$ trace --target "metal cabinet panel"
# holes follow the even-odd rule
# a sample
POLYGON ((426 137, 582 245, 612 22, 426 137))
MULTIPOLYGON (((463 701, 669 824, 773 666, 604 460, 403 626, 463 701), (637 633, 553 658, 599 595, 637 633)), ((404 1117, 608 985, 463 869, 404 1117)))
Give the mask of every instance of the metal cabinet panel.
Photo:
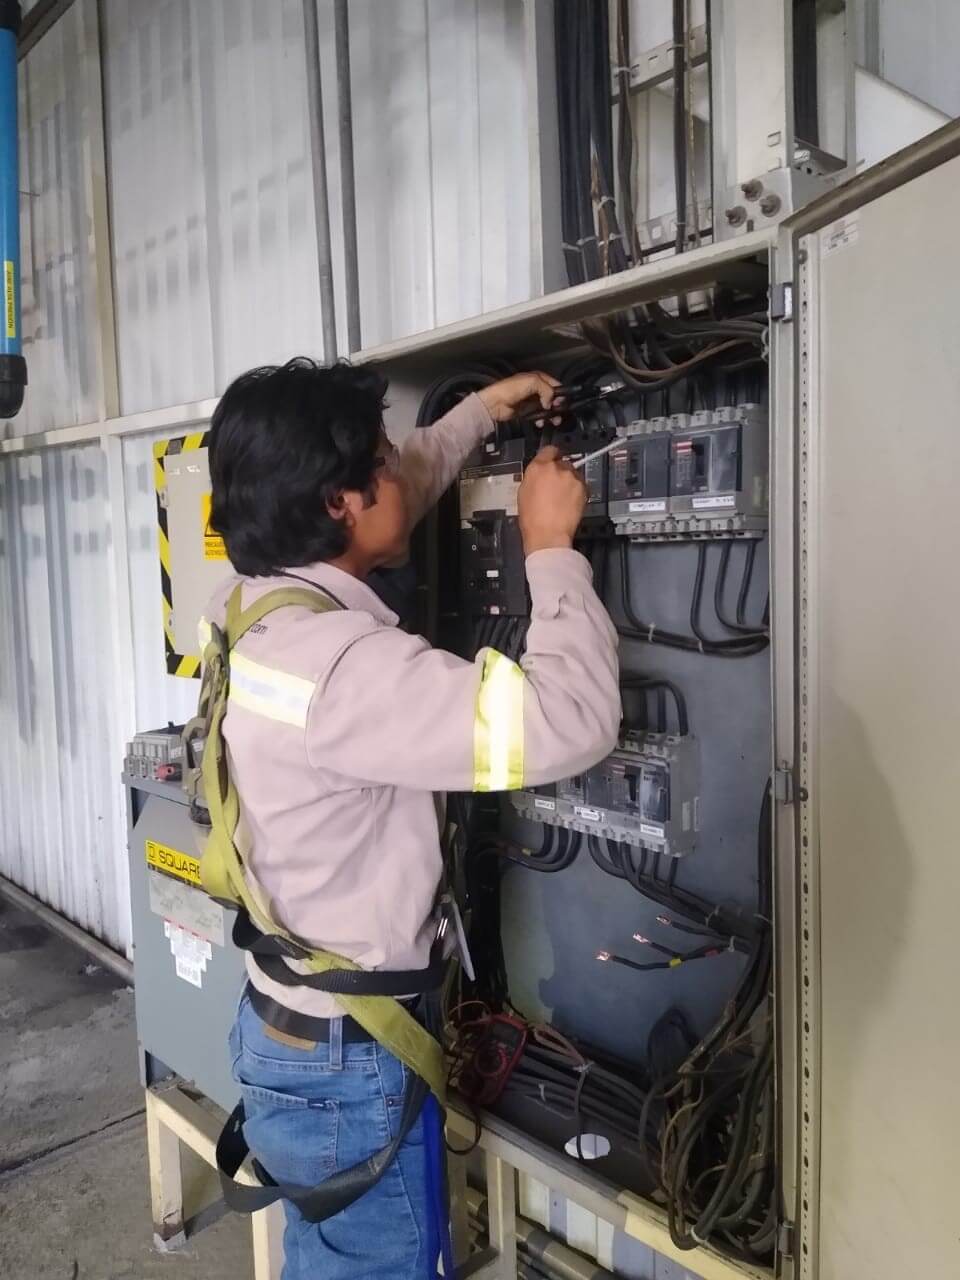
POLYGON ((960 611, 955 582, 960 536, 954 493, 960 453, 955 411, 960 398, 960 319, 953 296, 960 271, 960 242, 935 233, 960 213, 960 159, 954 158, 871 201, 800 240, 798 443, 800 532, 798 735, 801 783, 810 793, 800 810, 800 937, 811 934, 800 1028, 803 1068, 817 1076, 806 1097, 821 1113, 805 1115, 808 1161, 820 1150, 819 1239, 812 1195, 807 1198, 799 1274, 824 1280, 960 1275, 957 1198, 960 1181, 960 1098, 952 1084, 960 1038, 960 1010, 955 991, 955 907, 960 891, 955 799, 960 773, 956 726, 960 713, 955 640, 960 611))

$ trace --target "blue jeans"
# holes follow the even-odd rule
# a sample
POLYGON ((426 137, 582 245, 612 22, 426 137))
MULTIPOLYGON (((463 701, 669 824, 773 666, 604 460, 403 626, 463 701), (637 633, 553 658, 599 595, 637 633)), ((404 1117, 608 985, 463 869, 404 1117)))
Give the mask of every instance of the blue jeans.
MULTIPOLYGON (((310 1050, 287 1046, 271 1037, 244 994, 230 1038, 234 1076, 240 1086, 245 1108, 244 1136, 252 1152, 275 1179, 311 1188, 337 1171, 352 1166, 386 1145, 399 1126, 407 1069, 377 1042, 342 1043, 340 1019, 331 1022, 330 1040, 310 1050)), ((422 1280, 428 1273, 426 1161, 422 1115, 408 1134, 398 1154, 375 1187, 343 1211, 321 1223, 309 1223, 287 1202, 283 1280, 422 1280)))

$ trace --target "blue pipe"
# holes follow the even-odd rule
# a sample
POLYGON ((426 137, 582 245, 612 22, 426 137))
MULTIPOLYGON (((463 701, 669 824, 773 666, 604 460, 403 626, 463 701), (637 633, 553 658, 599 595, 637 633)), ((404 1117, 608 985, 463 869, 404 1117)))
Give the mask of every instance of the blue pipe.
POLYGON ((0 0, 0 266, 3 306, 0 316, 0 418, 13 418, 21 408, 27 379, 26 363, 22 355, 19 202, 17 44, 20 25, 20 6, 17 0, 0 0))

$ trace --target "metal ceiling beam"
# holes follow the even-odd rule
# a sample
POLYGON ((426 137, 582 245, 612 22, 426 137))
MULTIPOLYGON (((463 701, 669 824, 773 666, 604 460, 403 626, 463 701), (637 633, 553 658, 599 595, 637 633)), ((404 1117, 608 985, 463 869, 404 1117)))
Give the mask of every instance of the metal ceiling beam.
POLYGON ((22 20, 20 35, 18 43, 18 60, 22 60, 73 4, 75 0, 39 0, 22 20))

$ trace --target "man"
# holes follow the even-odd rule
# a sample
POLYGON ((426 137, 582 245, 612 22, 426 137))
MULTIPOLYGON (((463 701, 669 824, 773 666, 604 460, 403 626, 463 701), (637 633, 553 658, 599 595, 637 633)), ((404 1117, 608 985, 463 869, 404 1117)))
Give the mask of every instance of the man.
MULTIPOLYGON (((364 578, 404 555, 412 528, 452 481, 469 453, 501 422, 532 405, 549 411, 557 383, 543 373, 518 374, 468 397, 436 425, 412 432, 397 450, 382 429, 386 382, 375 370, 297 360, 244 374, 226 390, 210 425, 211 526, 222 535, 238 577, 223 584, 206 617, 222 629, 227 602, 241 582, 242 607, 279 588, 305 587, 331 606, 320 614, 300 605, 276 609, 247 631, 233 651, 224 738, 241 808, 237 836, 246 878, 288 934, 376 973, 426 969, 437 932, 435 909, 442 864, 435 793, 538 785, 585 769, 613 749, 620 720, 616 633, 592 586, 589 563, 571 547, 586 502, 583 481, 553 450, 544 448, 526 470, 517 501, 532 605, 526 653, 519 665, 487 649, 471 663, 404 632, 364 578)), ((365 1160, 399 1134, 407 1079, 403 1064, 347 1016, 332 995, 295 983, 302 965, 280 982, 264 973, 265 960, 248 956, 249 981, 231 1038, 235 1074, 245 1103, 244 1135, 256 1157, 277 1181, 308 1189, 365 1160)), ((425 1275, 433 1264, 424 1229, 429 1210, 422 1120, 415 1123, 377 1184, 348 1208, 321 1222, 310 1222, 288 1203, 284 1280, 392 1280, 425 1275)))

